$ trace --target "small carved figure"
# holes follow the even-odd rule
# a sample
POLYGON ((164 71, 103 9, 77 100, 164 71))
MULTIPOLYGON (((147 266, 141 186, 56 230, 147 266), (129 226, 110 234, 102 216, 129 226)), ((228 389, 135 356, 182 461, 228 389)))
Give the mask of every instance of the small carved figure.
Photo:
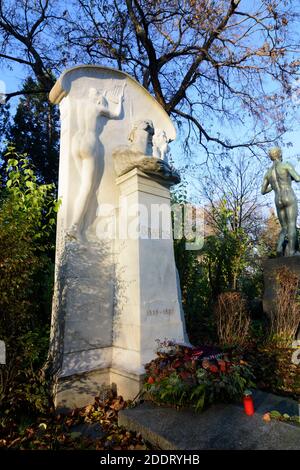
POLYGON ((129 135, 128 139, 131 143, 131 150, 135 151, 148 156, 152 156, 153 152, 153 139, 154 131, 153 124, 151 120, 140 120, 135 122, 133 127, 129 135))
POLYGON ((155 133, 153 137, 153 156, 161 159, 167 163, 168 163, 168 156, 167 158, 169 148, 167 135, 166 134, 164 130, 159 129, 155 129, 155 133))

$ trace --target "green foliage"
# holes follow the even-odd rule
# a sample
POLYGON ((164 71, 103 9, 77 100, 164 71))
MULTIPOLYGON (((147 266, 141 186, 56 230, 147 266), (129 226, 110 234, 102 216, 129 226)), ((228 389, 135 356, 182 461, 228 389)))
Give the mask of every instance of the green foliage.
POLYGON ((231 364, 230 371, 226 373, 214 374, 204 369, 199 368, 197 371, 197 378, 199 383, 204 387, 206 396, 206 401, 211 404, 217 402, 233 402, 241 400, 242 395, 246 389, 254 385, 253 381, 254 377, 251 368, 244 364, 231 364))
POLYGON ((185 314, 185 318, 190 340, 195 343, 201 338, 205 341, 214 339, 214 332, 213 319, 211 313, 211 288, 206 268, 201 263, 197 252, 186 250, 185 245, 186 239, 181 240, 175 240, 174 244, 175 250, 175 258, 176 264, 179 274, 181 289, 183 306, 185 314))
MULTIPOLYGON (((7 164, 6 198, 3 202, 3 213, 7 213, 6 207, 10 206, 9 217, 9 223, 17 222, 26 228, 26 232, 33 240, 42 239, 43 242, 51 236, 56 220, 56 213, 60 203, 54 200, 55 188, 54 184, 40 184, 30 165, 28 155, 21 155, 15 152, 15 148, 10 146, 5 156, 9 157, 7 164)), ((41 242, 38 249, 42 249, 42 244, 41 242)))
POLYGON ((238 284, 240 277, 247 265, 247 258, 250 242, 249 238, 242 228, 231 229, 230 219, 233 215, 233 212, 227 208, 226 202, 224 199, 218 208, 212 208, 217 228, 216 233, 207 237, 205 243, 202 253, 202 261, 207 270, 213 298, 222 292, 229 290, 237 290, 238 284))
POLYGON ((2 188, 2 199, 0 217, 0 245, 1 249, 0 258, 0 288, 1 292, 0 307, 2 327, 6 333, 5 337, 16 334, 20 327, 22 332, 23 319, 27 322, 27 314, 32 308, 30 299, 39 288, 38 278, 49 272, 49 255, 54 249, 55 214, 58 205, 53 196, 54 189, 53 185, 39 185, 27 159, 19 155, 11 148, 8 153, 12 157, 8 161, 7 172, 8 176, 6 187, 2 188), (19 321, 15 321, 15 315, 18 315, 19 321))
POLYGON ((165 377, 160 380, 159 384, 152 385, 146 383, 145 388, 154 399, 160 403, 167 403, 178 407, 189 404, 193 404, 196 410, 202 410, 203 406, 204 406, 205 390, 204 386, 198 384, 191 388, 191 384, 183 380, 174 370, 170 375, 165 377))
MULTIPOLYGON (((246 284, 246 277, 248 278, 248 289, 249 287, 249 276, 247 270, 249 263, 249 254, 252 248, 249 237, 242 228, 231 229, 233 225, 229 220, 235 215, 228 208, 224 199, 218 208, 211 209, 215 212, 213 216, 216 226, 213 234, 206 237, 203 249, 199 252, 186 250, 185 239, 175 241, 175 259, 179 273, 184 311, 189 335, 193 342, 211 342, 216 340, 216 327, 213 316, 214 305, 220 293, 241 288, 246 284)), ((182 201, 178 195, 176 200, 182 201)))
MULTIPOLYGON (((183 239, 174 239, 174 246, 175 260, 179 276, 185 320, 190 340, 195 343, 201 338, 205 341, 209 341, 214 335, 211 313, 210 308, 211 290, 207 273, 205 269, 199 261, 199 252, 185 249, 188 241, 183 235, 183 239)), ((176 188, 176 192, 172 194, 172 202, 176 204, 181 204, 182 210, 187 202, 187 197, 186 182, 182 181, 176 188)), ((175 212, 172 217, 177 217, 175 212)))
POLYGON ((2 410, 8 406, 11 414, 21 410, 41 410, 45 403, 45 397, 43 381, 38 371, 46 357, 48 345, 51 300, 53 276, 53 264, 55 225, 55 215, 59 205, 54 196, 55 189, 53 184, 47 185, 39 184, 26 156, 16 153, 13 147, 10 147, 6 155, 8 159, 6 184, 1 187, 0 198, 0 338, 6 342, 7 364, 0 367, 0 393, 2 410))
POLYGON ((300 425, 300 416, 298 415, 290 416, 289 414, 285 413, 283 414, 276 410, 273 410, 266 414, 272 419, 293 424, 300 425))
POLYGON ((9 111, 9 105, 0 104, 0 150, 2 150, 4 146, 4 138, 6 134, 6 132, 9 127, 10 116, 9 111))

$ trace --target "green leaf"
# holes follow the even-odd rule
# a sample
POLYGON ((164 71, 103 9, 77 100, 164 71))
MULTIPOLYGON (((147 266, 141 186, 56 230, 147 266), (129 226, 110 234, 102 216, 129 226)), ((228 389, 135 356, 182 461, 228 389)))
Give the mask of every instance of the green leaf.
POLYGON ((271 418, 276 418, 274 419, 278 418, 281 418, 282 414, 281 416, 281 413, 275 410, 271 411, 270 414, 271 418))

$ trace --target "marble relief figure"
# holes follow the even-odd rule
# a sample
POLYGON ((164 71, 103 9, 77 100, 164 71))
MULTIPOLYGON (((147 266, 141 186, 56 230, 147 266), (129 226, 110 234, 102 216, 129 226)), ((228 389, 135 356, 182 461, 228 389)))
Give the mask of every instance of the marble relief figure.
POLYGON ((154 129, 152 121, 148 120, 140 120, 135 122, 131 131, 128 137, 130 144, 130 151, 138 153, 142 155, 152 156, 153 150, 153 141, 154 129))
POLYGON ((110 90, 101 91, 93 87, 89 89, 88 96, 77 100, 77 113, 78 129, 72 139, 71 152, 78 172, 80 176, 80 181, 78 191, 78 195, 75 201, 71 225, 71 227, 68 232, 69 237, 81 241, 85 241, 84 230, 86 213, 87 213, 92 195, 95 194, 101 171, 102 162, 99 161, 103 155, 103 147, 101 141, 101 133, 105 124, 105 119, 116 119, 121 117, 125 83, 122 87, 116 85, 110 90))

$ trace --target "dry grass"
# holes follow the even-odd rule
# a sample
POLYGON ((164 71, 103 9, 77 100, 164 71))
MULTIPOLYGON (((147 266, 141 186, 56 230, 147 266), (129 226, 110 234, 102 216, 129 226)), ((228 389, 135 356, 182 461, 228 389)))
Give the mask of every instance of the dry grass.
POLYGON ((241 293, 237 292, 227 292, 219 295, 215 311, 217 327, 217 332, 220 344, 232 346, 235 345, 242 345, 246 343, 248 336, 250 322, 250 318, 247 309, 246 302, 241 293))
POLYGON ((300 321, 300 302, 299 293, 300 281, 296 274, 295 274, 286 267, 282 267, 276 271, 277 294, 275 307, 271 313, 271 320, 270 333, 272 338, 279 341, 290 345, 296 336, 300 321))

